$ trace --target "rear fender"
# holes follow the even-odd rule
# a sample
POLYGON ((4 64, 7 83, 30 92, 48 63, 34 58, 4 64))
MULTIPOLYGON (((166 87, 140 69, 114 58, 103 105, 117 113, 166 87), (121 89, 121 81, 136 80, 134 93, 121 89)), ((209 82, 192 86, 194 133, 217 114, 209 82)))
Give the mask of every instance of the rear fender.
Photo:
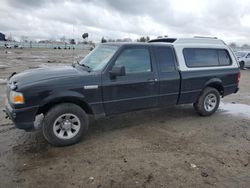
POLYGON ((203 90, 207 87, 212 87, 218 90, 223 97, 224 91, 224 89, 222 81, 220 78, 213 78, 209 80, 205 83, 205 88, 204 86, 203 90))

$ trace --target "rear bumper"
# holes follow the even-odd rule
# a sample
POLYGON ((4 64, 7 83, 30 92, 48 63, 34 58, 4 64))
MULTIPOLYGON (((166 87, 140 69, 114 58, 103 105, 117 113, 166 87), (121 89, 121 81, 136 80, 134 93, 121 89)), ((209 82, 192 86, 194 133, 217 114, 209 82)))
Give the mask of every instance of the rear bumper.
POLYGON ((238 84, 234 84, 232 85, 224 86, 224 92, 223 96, 226 96, 231 94, 236 93, 239 91, 239 87, 238 84))
POLYGON ((238 86, 237 88, 236 88, 234 93, 237 93, 239 90, 238 86))
POLYGON ((25 108, 17 109, 12 108, 9 104, 6 104, 4 112, 6 113, 7 117, 9 117, 13 122, 17 128, 22 129, 28 131, 32 130, 36 127, 34 127, 34 123, 36 118, 36 115, 38 110, 38 106, 29 107, 25 108))

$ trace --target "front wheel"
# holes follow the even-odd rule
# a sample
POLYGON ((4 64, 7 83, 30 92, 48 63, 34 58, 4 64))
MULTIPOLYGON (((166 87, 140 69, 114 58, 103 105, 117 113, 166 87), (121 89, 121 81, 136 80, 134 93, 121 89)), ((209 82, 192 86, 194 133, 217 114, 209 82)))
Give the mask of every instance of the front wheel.
POLYGON ((213 114, 218 108, 220 103, 220 95, 217 89, 210 87, 206 87, 198 99, 196 103, 194 103, 194 108, 197 112, 199 115, 204 116, 209 116, 213 114))
POLYGON ((49 110, 45 115, 43 122, 43 133, 48 142, 55 146, 65 146, 74 144, 80 141, 86 131, 87 131, 88 127, 88 119, 87 115, 81 107, 77 105, 69 103, 65 103, 57 105, 49 110))

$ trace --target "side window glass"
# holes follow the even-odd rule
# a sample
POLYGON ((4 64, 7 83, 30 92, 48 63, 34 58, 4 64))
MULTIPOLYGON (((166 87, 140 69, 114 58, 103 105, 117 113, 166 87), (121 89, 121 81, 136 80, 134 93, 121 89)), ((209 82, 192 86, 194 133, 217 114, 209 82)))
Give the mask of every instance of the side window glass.
POLYGON ((203 67, 218 66, 219 64, 217 50, 215 49, 208 49, 190 48, 186 48, 183 53, 185 58, 186 64, 189 67, 203 67))
POLYGON ((232 62, 228 52, 225 50, 218 50, 219 59, 220 65, 231 65, 232 62))
POLYGON ((185 59, 186 65, 189 67, 203 67, 222 66, 232 65, 232 60, 227 50, 223 49, 213 49, 191 48, 187 48, 183 50, 183 52, 185 59))
POLYGON ((250 54, 248 54, 246 58, 250 58, 250 54))
POLYGON ((174 53, 172 49, 173 48, 167 47, 159 47, 155 49, 156 55, 156 56, 159 66, 160 71, 163 72, 172 72, 176 70, 175 67, 176 61, 174 53))
POLYGON ((148 49, 142 48, 133 48, 129 49, 125 49, 120 55, 117 60, 116 59, 115 65, 124 66, 126 71, 126 74, 135 73, 151 72, 152 70, 151 66, 150 55, 148 49))

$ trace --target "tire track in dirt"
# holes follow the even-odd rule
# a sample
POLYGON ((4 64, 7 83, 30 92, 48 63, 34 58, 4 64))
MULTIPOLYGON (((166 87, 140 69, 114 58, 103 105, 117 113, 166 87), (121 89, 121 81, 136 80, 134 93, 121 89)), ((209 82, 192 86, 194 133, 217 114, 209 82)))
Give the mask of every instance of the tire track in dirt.
MULTIPOLYGON (((16 127, 8 127, 8 128, 1 130, 0 129, 0 134, 7 132, 11 130, 16 129, 16 127)), ((0 125, 1 126, 8 126, 6 125, 0 125)), ((13 124, 8 124, 11 125, 13 124)))

